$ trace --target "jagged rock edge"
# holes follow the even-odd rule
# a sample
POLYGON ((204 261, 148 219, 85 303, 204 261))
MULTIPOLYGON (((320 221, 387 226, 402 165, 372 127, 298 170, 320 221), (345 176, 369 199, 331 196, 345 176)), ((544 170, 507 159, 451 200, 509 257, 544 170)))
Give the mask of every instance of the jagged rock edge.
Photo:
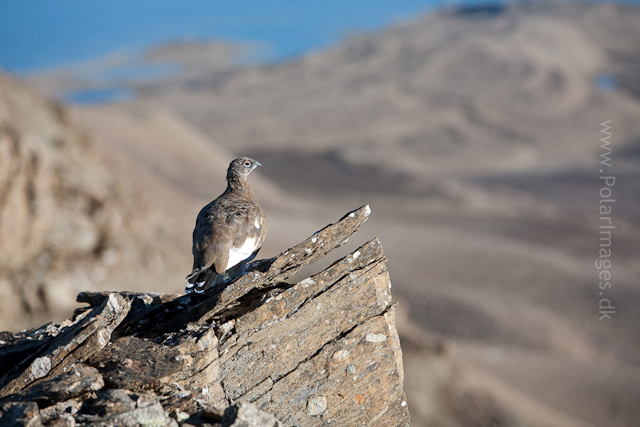
MULTIPOLYGON (((364 324, 373 318, 383 316, 398 305, 396 303, 387 306, 384 310, 377 314, 366 317, 361 323, 353 325, 348 329, 341 332, 323 343, 316 352, 298 362, 295 367, 275 379, 270 375, 261 382, 238 397, 235 401, 229 398, 225 388, 224 381, 221 381, 222 387, 225 392, 225 397, 232 403, 237 402, 261 385, 269 378, 272 383, 270 389, 253 400, 254 402, 271 390, 273 386, 298 369, 301 365, 310 361, 319 354, 329 345, 343 338, 358 327, 364 324)), ((298 310, 310 300, 328 291, 347 276, 346 274, 339 279, 335 281, 332 285, 315 294, 313 298, 308 298, 293 311, 290 314, 287 318, 298 310)), ((380 262, 384 258, 380 258, 369 263, 365 266, 355 271, 363 271, 362 274, 365 274, 374 268, 373 264, 380 262)), ((238 349, 251 345, 251 343, 247 343, 238 349)), ((275 324, 275 321, 270 324, 275 324)), ((373 239, 373 241, 378 239, 373 239)))
MULTIPOLYGON (((178 315, 166 320, 166 324, 175 324, 177 320, 182 320, 186 323, 196 323, 203 324, 218 316, 250 291, 254 289, 265 289, 292 276, 304 266, 309 265, 341 246, 353 235, 368 218, 371 211, 367 204, 347 213, 337 221, 322 228, 301 242, 272 258, 258 261, 267 265, 265 272, 257 271, 250 272, 230 283, 222 290, 205 292, 203 299, 189 300, 196 301, 192 306, 193 313, 200 312, 197 319, 186 321, 188 310, 178 315), (332 247, 328 250, 318 248, 318 252, 325 252, 313 260, 312 256, 316 251, 309 253, 301 248, 310 243, 315 246, 314 236, 324 232, 327 238, 331 237, 330 231, 335 228, 341 237, 339 243, 336 238, 332 247), (290 265, 286 260, 290 251, 305 253, 310 257, 301 256, 305 261, 297 265, 290 265), (283 264, 272 270, 274 266, 279 263, 283 264), (342 224, 346 230, 339 230, 342 224)), ((147 338, 162 335, 167 331, 159 324, 146 333, 147 338)), ((189 293, 189 298, 199 298, 189 293)), ((186 295, 178 298, 174 301, 187 297, 186 295)))
MULTIPOLYGON (((289 319, 311 300, 334 288, 337 284, 351 274, 355 273, 364 274, 373 269, 372 264, 376 264, 386 259, 382 256, 371 260, 363 266, 337 277, 331 285, 315 293, 310 295, 297 305, 298 306, 284 317, 271 322, 266 323, 257 328, 251 329, 251 332, 257 332, 265 328, 289 319)), ((351 255, 372 243, 378 241, 378 244, 380 244, 377 238, 375 238, 367 242, 352 252, 339 259, 323 270, 296 283, 288 288, 284 289, 284 287, 276 286, 271 289, 282 289, 284 291, 302 283, 303 282, 321 274, 346 259, 351 255)), ((268 299, 265 303, 270 301, 268 299)))

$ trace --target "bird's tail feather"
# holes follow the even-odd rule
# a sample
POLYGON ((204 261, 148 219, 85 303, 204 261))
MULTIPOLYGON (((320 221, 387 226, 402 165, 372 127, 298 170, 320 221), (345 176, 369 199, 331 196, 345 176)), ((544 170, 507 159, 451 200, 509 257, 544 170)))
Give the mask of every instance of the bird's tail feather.
POLYGON ((202 293, 206 288, 207 282, 211 282, 216 274, 214 271, 208 268, 202 268, 194 271, 187 277, 187 283, 185 289, 185 293, 190 293, 195 291, 197 293, 202 293))

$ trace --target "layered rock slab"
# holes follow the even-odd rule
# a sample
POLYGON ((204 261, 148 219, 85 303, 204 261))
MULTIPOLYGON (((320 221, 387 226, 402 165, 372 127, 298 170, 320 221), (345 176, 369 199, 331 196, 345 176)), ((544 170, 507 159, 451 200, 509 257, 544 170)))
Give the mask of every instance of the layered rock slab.
POLYGON ((375 238, 320 272, 293 285, 284 281, 303 267, 345 243, 371 213, 367 205, 348 214, 277 257, 256 262, 249 273, 224 288, 201 295, 160 295, 103 292, 83 293, 77 298, 90 304, 89 309, 77 311, 75 320, 61 325, 48 325, 18 336, 3 332, 8 343, 0 347, 0 357, 8 360, 30 352, 32 356, 4 374, 4 385, 0 390, 1 417, 51 425, 106 425, 121 423, 128 425, 243 425, 285 425, 308 426, 338 425, 409 426, 409 414, 403 388, 402 354, 395 325, 396 306, 392 305, 391 284, 381 243, 375 238), (61 392, 66 383, 71 393, 61 392), (41 363, 45 358, 52 366, 41 363))

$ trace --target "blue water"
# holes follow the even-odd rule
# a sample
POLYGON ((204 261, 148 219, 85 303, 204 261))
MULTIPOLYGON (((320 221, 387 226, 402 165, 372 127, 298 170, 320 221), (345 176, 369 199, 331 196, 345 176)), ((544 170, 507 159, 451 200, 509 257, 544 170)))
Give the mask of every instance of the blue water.
POLYGON ((279 59, 331 44, 350 32, 378 28, 444 4, 448 0, 325 0, 321 1, 265 0, 216 1, 212 0, 111 0, 107 2, 84 0, 0 0, 0 68, 17 74, 32 72, 60 65, 85 61, 116 52, 133 53, 163 41, 182 39, 210 40, 215 39, 239 42, 262 42, 269 46, 268 57, 279 59))
POLYGON ((612 74, 599 74, 601 75, 596 76, 595 81, 596 86, 601 89, 606 90, 613 90, 617 88, 617 83, 615 78, 612 74))
POLYGON ((69 103, 81 105, 84 104, 98 104, 125 101, 133 98, 136 95, 132 89, 125 87, 115 87, 111 88, 91 89, 86 89, 75 91, 68 91, 64 93, 64 100, 69 103))

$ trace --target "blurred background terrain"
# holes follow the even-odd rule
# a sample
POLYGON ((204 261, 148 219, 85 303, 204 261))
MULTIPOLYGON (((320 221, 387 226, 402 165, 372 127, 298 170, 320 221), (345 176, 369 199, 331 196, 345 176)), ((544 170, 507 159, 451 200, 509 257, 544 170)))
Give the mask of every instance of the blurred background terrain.
MULTIPOLYGON (((0 58, 0 184, 0 330, 25 328, 68 317, 76 306, 75 295, 82 290, 124 290, 181 293, 191 265, 190 240, 197 211, 223 190, 227 162, 239 155, 251 155, 265 165, 251 176, 253 187, 269 221, 269 234, 260 257, 274 256, 361 204, 371 204, 372 217, 342 253, 378 235, 384 246, 401 317, 399 324, 405 362, 405 385, 414 426, 556 426, 560 427, 635 426, 640 418, 640 263, 640 8, 633 4, 562 2, 474 4, 452 7, 434 3, 400 2, 405 8, 395 14, 386 2, 372 2, 367 13, 327 4, 292 22, 259 7, 241 21, 208 20, 195 8, 188 17, 196 28, 221 25, 230 37, 206 33, 199 38, 180 26, 181 18, 166 11, 162 18, 177 25, 173 37, 156 41, 140 5, 128 18, 140 19, 138 45, 134 50, 125 27, 110 27, 109 43, 65 29, 42 27, 34 40, 18 39, 20 19, 4 19, 0 58), (604 294, 616 307, 611 320, 599 320, 598 251, 603 122, 609 122, 613 190, 612 285, 604 294), (68 32, 78 53, 56 52, 58 32, 68 32), (234 34, 235 28, 243 25, 256 31, 234 34), (390 24, 382 17, 404 18, 390 24)), ((101 31, 113 16, 86 18, 85 29, 101 31)), ((34 27, 47 17, 47 5, 32 18, 34 27)), ((88 13, 85 6, 70 1, 78 14, 88 13)))

